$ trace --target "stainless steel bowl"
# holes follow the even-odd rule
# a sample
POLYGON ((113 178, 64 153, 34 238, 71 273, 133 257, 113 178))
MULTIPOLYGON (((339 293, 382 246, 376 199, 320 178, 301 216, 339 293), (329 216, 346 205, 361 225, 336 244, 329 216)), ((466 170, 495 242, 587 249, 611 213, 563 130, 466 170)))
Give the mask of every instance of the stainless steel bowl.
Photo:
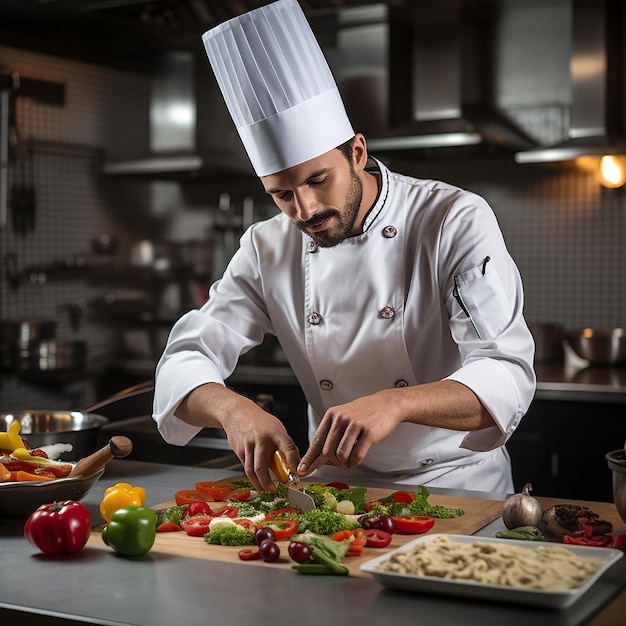
POLYGON ((92 453, 97 449, 98 437, 101 427, 109 422, 106 417, 92 413, 86 413, 78 411, 44 410, 21 410, 13 412, 0 413, 0 429, 7 432, 12 422, 16 420, 20 423, 20 436, 33 448, 60 443, 70 443, 73 447, 72 452, 65 452, 60 456, 60 460, 67 461, 76 461, 92 453))
POLYGON ((626 524, 626 455, 624 449, 618 449, 606 454, 608 465, 612 472, 613 497, 615 505, 622 519, 626 524))
POLYGON ((626 330, 622 328, 604 329, 585 328, 566 332, 566 340, 577 355, 595 365, 617 365, 626 364, 626 330))

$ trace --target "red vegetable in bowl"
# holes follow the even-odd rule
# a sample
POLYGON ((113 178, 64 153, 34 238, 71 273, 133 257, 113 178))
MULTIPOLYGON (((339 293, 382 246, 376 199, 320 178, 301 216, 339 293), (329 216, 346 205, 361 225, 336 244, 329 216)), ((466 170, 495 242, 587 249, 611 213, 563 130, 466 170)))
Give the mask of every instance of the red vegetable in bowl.
POLYGON ((73 553, 78 552, 85 546, 90 535, 92 520, 91 515, 86 506, 79 502, 69 500, 42 505, 33 512, 26 522, 24 528, 24 536, 33 546, 45 554, 73 553))

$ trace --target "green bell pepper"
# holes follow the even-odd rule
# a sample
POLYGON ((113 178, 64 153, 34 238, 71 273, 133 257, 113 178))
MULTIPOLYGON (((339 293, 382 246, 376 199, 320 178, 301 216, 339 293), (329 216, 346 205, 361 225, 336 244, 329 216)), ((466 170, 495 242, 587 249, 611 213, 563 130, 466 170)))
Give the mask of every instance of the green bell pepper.
POLYGON ((155 514, 151 509, 141 506, 126 506, 115 511, 112 515, 111 520, 102 531, 103 541, 117 552, 127 556, 139 556, 148 552, 155 542, 157 519, 155 514))

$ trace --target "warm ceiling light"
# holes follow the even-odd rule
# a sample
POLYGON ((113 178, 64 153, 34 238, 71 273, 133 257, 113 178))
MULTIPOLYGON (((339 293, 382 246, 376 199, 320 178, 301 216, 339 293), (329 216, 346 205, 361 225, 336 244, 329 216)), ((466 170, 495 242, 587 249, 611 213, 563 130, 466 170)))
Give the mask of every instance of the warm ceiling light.
POLYGON ((621 156, 607 155, 603 155, 600 161, 600 183, 604 186, 610 188, 617 188, 623 186, 626 182, 626 158, 621 156))

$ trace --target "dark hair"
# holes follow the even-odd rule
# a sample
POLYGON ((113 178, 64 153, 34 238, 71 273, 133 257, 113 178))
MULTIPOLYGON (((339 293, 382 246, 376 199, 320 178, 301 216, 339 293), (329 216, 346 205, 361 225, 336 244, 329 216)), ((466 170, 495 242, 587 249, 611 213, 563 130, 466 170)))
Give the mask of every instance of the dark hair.
POLYGON ((336 147, 343 155, 347 159, 350 164, 352 164, 353 144, 354 136, 347 141, 336 147))

